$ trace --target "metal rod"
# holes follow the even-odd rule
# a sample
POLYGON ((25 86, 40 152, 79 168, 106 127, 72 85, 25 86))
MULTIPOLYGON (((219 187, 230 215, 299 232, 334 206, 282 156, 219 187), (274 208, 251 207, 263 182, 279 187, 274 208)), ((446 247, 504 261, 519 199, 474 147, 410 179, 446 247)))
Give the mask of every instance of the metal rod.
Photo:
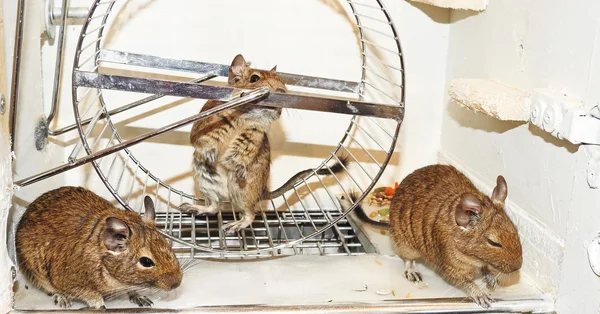
MULTIPOLYGON (((55 62, 54 77, 52 97, 51 110, 47 118, 47 124, 49 126, 55 115, 58 103, 58 98, 60 85, 61 75, 62 73, 61 68, 63 57, 63 49, 65 38, 67 14, 61 14, 58 40, 56 60, 55 62)), ((68 0, 62 0, 62 8, 68 8, 68 0)), ((87 11, 86 14, 87 17, 87 11)))
MULTIPOLYGON (((90 87, 142 93, 149 93, 163 95, 206 99, 227 100, 234 90, 230 87, 223 87, 153 79, 101 74, 100 73, 75 71, 73 83, 76 86, 90 87)), ((262 106, 287 108, 355 115, 373 116, 400 121, 403 117, 403 108, 396 106, 338 99, 334 98, 299 95, 288 93, 271 93, 259 104, 262 106)))
MULTIPOLYGON (((153 95, 142 99, 135 101, 131 103, 112 110, 108 111, 108 115, 111 116, 137 107, 143 104, 165 97, 164 95, 153 95)), ((75 129, 77 128, 77 124, 73 124, 54 131, 49 131, 49 134, 53 136, 59 135, 75 129)), ((199 83, 213 78, 218 75, 212 74, 208 74, 189 82, 192 83, 199 83)), ((86 125, 91 122, 92 118, 89 118, 81 121, 81 126, 86 125)), ((103 113, 100 115, 100 119, 105 118, 107 114, 103 113)))
MULTIPOLYGON (((386 301, 379 300, 373 301, 333 302, 329 303, 324 301, 316 304, 292 304, 288 305, 268 304, 251 304, 204 306, 200 306, 181 309, 157 309, 152 312, 165 313, 227 313, 231 314, 254 313, 296 313, 300 314, 319 313, 328 313, 332 314, 339 313, 349 314, 366 313, 418 313, 423 314, 456 313, 468 314, 483 313, 482 308, 467 297, 408 299, 395 299, 390 296, 386 301)), ((518 313, 551 314, 556 313, 554 309, 554 301, 550 295, 546 294, 538 295, 510 296, 497 297, 489 309, 483 312, 495 313, 518 313)), ((134 308, 120 308, 114 310, 120 313, 147 313, 148 309, 134 308)), ((39 312, 39 310, 15 310, 10 313, 28 313, 39 312)), ((81 309, 77 313, 98 313, 93 310, 81 309)))
POLYGON ((68 162, 70 163, 75 161, 83 145, 83 141, 83 140, 87 141, 89 136, 94 128, 97 122, 102 114, 104 110, 104 106, 97 111, 97 112, 92 119, 90 123, 90 125, 86 130, 84 134, 84 139, 82 139, 82 141, 78 141, 69 157, 68 158, 68 162))
POLYGON ((11 84, 10 109, 10 114, 9 127, 12 138, 10 142, 10 147, 11 151, 15 151, 16 133, 16 127, 17 107, 18 93, 20 70, 21 56, 23 33, 23 27, 25 4, 25 0, 18 0, 17 17, 15 33, 15 42, 13 56, 13 64, 11 84))
POLYGON ((269 94, 269 89, 265 87, 261 87, 250 92, 244 96, 225 103, 208 110, 158 129, 145 133, 139 136, 86 156, 79 159, 70 164, 63 165, 33 176, 15 182, 16 185, 22 187, 45 179, 64 172, 95 160, 111 154, 148 139, 178 128, 209 116, 213 114, 245 104, 259 99, 269 94))
MULTIPOLYGON (((84 21, 88 16, 90 10, 86 7, 70 7, 67 11, 67 19, 75 20, 74 22, 80 23, 84 21)), ((55 25, 60 23, 64 16, 62 7, 52 7, 50 14, 51 14, 51 24, 55 25)))
MULTIPOLYGON (((195 61, 165 58, 155 56, 138 54, 113 50, 102 49, 98 60, 103 62, 122 64, 169 70, 176 70, 197 73, 214 73, 227 78, 229 66, 227 65, 195 61)), ((358 89, 359 83, 355 82, 300 75, 280 72, 276 73, 281 77, 285 84, 313 88, 355 93, 358 89)))

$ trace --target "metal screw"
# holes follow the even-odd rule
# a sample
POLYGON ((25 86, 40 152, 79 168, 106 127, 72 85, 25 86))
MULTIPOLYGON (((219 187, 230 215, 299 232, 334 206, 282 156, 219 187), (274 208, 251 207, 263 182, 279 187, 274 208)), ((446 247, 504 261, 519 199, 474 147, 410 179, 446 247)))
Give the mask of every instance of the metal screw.
POLYGON ((17 275, 16 268, 13 266, 11 266, 11 273, 13 282, 15 280, 17 275))
POLYGON ((2 114, 2 116, 5 112, 5 98, 4 94, 0 94, 0 114, 2 114))
POLYGON ((587 176, 588 185, 592 188, 598 188, 598 182, 596 182, 596 173, 594 169, 588 169, 587 176))
POLYGON ((550 122, 551 118, 549 113, 546 113, 543 118, 544 122, 545 124, 546 122, 546 124, 550 122))
POLYGON ((532 117, 534 121, 537 117, 538 113, 538 112, 537 108, 534 108, 532 112, 532 117))

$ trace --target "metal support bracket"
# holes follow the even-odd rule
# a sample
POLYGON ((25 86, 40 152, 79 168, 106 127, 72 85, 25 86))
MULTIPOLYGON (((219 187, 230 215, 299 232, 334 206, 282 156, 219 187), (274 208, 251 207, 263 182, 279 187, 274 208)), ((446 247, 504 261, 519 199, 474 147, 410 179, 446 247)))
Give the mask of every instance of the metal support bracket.
MULTIPOLYGON (((44 20, 46 33, 50 39, 54 39, 56 36, 56 30, 60 25, 63 13, 63 7, 54 7, 54 0, 46 0, 45 5, 44 16, 44 20)), ((66 19, 72 24, 83 24, 89 13, 89 9, 85 7, 74 7, 69 9, 68 7, 66 19)))

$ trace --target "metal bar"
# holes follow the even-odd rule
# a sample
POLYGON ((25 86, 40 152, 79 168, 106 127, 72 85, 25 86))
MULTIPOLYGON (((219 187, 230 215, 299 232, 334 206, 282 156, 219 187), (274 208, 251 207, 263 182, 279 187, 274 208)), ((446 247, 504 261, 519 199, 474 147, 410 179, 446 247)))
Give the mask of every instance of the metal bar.
MULTIPOLYGON (((61 14, 59 32, 57 50, 54 73, 53 91, 52 94, 51 110, 47 118, 47 123, 49 126, 55 115, 58 103, 58 97, 62 73, 61 68, 63 57, 63 48, 65 40, 66 24, 67 16, 69 12, 67 9, 67 14, 61 14)), ((68 0, 62 0, 62 8, 68 8, 68 0)), ((87 11, 86 14, 87 17, 87 11)))
POLYGON ((187 118, 158 129, 145 133, 139 136, 86 156, 79 159, 70 164, 63 165, 33 176, 14 182, 18 186, 25 186, 45 179, 77 167, 121 150, 150 138, 178 128, 209 116, 216 113, 248 103, 259 99, 269 94, 269 89, 265 87, 261 87, 250 92, 244 96, 233 100, 187 118))
MULTIPOLYGON (((303 182, 308 189, 310 194, 314 200, 326 221, 325 223, 329 224, 331 221, 327 215, 326 214, 323 208, 313 193, 313 192, 306 180, 307 179, 302 179, 303 182)), ((325 252, 323 246, 318 241, 317 246, 321 255, 325 255, 325 252)), ((324 236, 324 233, 321 233, 322 236, 324 236)), ((315 221, 313 220, 311 216, 311 221, 315 221)), ((317 231, 316 227, 314 231, 317 231)))
POLYGON ((315 232, 316 231, 318 230, 310 215, 310 214, 307 209, 304 205, 302 201, 302 198, 298 192, 295 186, 294 185, 293 189, 295 193, 298 198, 298 201, 303 209, 308 220, 312 226, 315 232))
POLYGON ((394 138, 394 136, 392 135, 383 127, 371 117, 368 117, 369 120, 375 124, 389 137, 393 140, 394 138))
POLYGON ((364 39, 360 41, 363 41, 361 42, 365 43, 374 48, 378 48, 393 54, 400 56, 400 53, 391 49, 374 43, 365 39, 364 39))
POLYGON ((304 235, 298 223, 295 218, 295 216, 292 209, 291 209, 287 200, 284 193, 284 195, 282 195, 282 197, 294 223, 294 224, 298 230, 299 234, 303 239, 304 235))
POLYGON ((363 82, 367 85, 379 92, 379 93, 384 95, 389 99, 394 102, 398 103, 395 98, 389 95, 385 92, 381 90, 381 89, 377 87, 372 83, 371 83, 368 81, 364 80, 363 82))
POLYGON ((388 21, 384 21, 384 20, 369 16, 361 14, 355 13, 353 13, 353 15, 364 18, 375 21, 385 24, 388 24, 389 26, 390 22, 388 21))
POLYGON ((362 148, 367 155, 378 165, 380 169, 383 167, 382 164, 377 161, 368 151, 354 136, 349 133, 347 133, 349 137, 351 137, 356 144, 361 148, 362 148))
POLYGON ((87 141, 89 136, 94 128, 95 128, 95 125, 104 111, 104 109, 102 106, 97 112, 91 120, 90 125, 86 130, 84 134, 84 139, 82 139, 82 140, 77 142, 72 152, 68 158, 68 162, 70 163, 76 160, 77 156, 79 153, 83 145, 83 140, 84 140, 87 141))
POLYGON ((97 51, 95 52, 84 60, 84 61, 79 64, 77 70, 79 69, 92 60, 93 60, 98 56, 99 52, 100 51, 97 51))
POLYGON ((139 206, 138 213, 141 214, 144 204, 144 199, 145 197, 148 184, 149 172, 147 172, 146 175, 146 177, 144 181, 144 185, 142 191, 142 192, 140 195, 140 201, 139 206))
MULTIPOLYGON (((111 144, 114 139, 115 139, 116 133, 112 133, 108 140, 104 149, 108 149, 108 148, 111 144)), ((101 158, 99 162, 96 164, 98 164, 100 168, 104 163, 105 158, 101 158)))
POLYGON ((166 208, 166 213, 167 221, 169 221, 169 228, 171 235, 173 232, 173 218, 171 212, 170 214, 171 200, 170 201, 172 192, 171 188, 169 188, 168 193, 166 208))
MULTIPOLYGON (((285 239, 285 244, 290 243, 290 241, 287 235, 287 233, 278 212, 277 211, 277 206, 275 206, 275 204, 273 200, 270 200, 271 203, 273 207, 275 215, 278 221, 280 227, 280 231, 281 231, 285 239)), ((292 245, 295 255, 296 254, 298 253, 296 245, 292 245)), ((281 245, 281 238, 280 240, 280 247, 281 245)))
MULTIPOLYGON (((97 94, 97 98, 94 98, 93 100, 88 106, 84 111, 83 109, 83 114, 80 115, 80 117, 85 117, 91 108, 100 100, 100 96, 103 94, 103 90, 99 90, 97 94)), ((78 101, 77 105, 81 104, 78 101)))
MULTIPOLYGON (((510 296, 496 297, 490 308, 483 311, 481 307, 468 298, 463 297, 443 298, 409 299, 402 298, 398 299, 391 297, 385 300, 344 302, 325 302, 314 304, 292 304, 288 305, 266 304, 211 305, 192 307, 181 309, 157 309, 152 312, 165 313, 227 313, 231 314, 254 313, 297 313, 301 314, 316 313, 328 313, 332 314, 339 313, 349 314, 366 313, 411 313, 430 314, 449 313, 472 314, 485 312, 494 313, 519 313, 542 314, 556 314, 553 298, 547 294, 538 295, 510 296)), ((118 313, 147 313, 149 309, 132 307, 115 309, 118 313)), ((36 313, 40 310, 15 310, 10 313, 36 313)), ((96 310, 80 309, 78 313, 89 314, 97 313, 96 310)))
POLYGON ((268 218, 267 217, 264 211, 265 210, 261 210, 261 215, 263 219, 263 223, 265 224, 265 228, 268 242, 269 242, 269 246, 274 246, 273 241, 273 239, 270 231, 268 218))
POLYGON ((136 168, 133 175, 132 180, 132 184, 129 191, 127 201, 129 203, 131 199, 132 193, 133 195, 133 190, 137 181, 137 172, 139 169, 139 167, 136 167, 136 168))
POLYGON ((380 147, 382 151, 383 151, 387 150, 368 132, 358 123, 357 122, 353 122, 354 125, 365 134, 376 144, 380 147))
POLYGON ((92 41, 88 43, 80 49, 81 52, 84 51, 93 45, 98 42, 103 38, 101 37, 99 37, 97 38, 92 41))
POLYGON ((115 191, 119 192, 120 185, 122 181, 123 176, 127 168, 128 163, 130 159, 128 157, 123 164, 123 167, 120 175, 116 185, 115 187, 115 191))
POLYGON ((119 155, 116 153, 113 158, 112 162, 111 162, 107 172, 106 173, 106 177, 109 182, 112 170, 117 159, 119 155))
POLYGON ((23 33, 23 25, 25 5, 25 0, 19 0, 17 10, 17 16, 15 34, 15 40, 13 56, 13 65, 11 82, 10 111, 10 117, 9 124, 10 134, 12 138, 10 142, 10 150, 15 151, 16 133, 16 125, 17 107, 18 93, 21 56, 23 33))
MULTIPOLYGON (((77 105, 79 105, 83 99, 87 96, 89 92, 96 89, 91 88, 87 88, 80 97, 78 97, 76 101, 77 105)), ((76 91, 79 92, 79 89, 76 91)), ((100 94, 96 95, 99 96, 99 95, 100 94)))
MULTIPOLYGON (((206 216, 205 214, 206 228, 208 245, 211 249, 212 247, 212 241, 210 231, 210 221, 207 214, 206 216)), ((205 205, 207 205, 208 200, 205 200, 205 205)), ((194 228, 193 232, 196 233, 195 228, 194 228)))
POLYGON ((393 85, 398 88, 403 88, 403 86, 398 84, 397 83, 392 81, 377 73, 377 71, 375 71, 369 68, 366 68, 364 69, 373 74, 382 80, 388 83, 393 85))
MULTIPOLYGON (((165 97, 164 95, 152 95, 139 100, 135 101, 131 103, 112 110, 108 111, 108 115, 111 116, 137 107, 143 104, 165 97)), ((77 124, 73 124, 54 131, 50 131, 49 134, 53 136, 59 135, 77 128, 77 124)), ((199 83, 213 78, 218 75, 212 74, 208 74, 189 82, 192 83, 199 83)), ((89 118, 81 121, 81 125, 87 125, 93 119, 89 118)), ((105 118, 107 114, 103 113, 99 118, 105 118)))
POLYGON ((360 193, 364 193, 363 188, 362 190, 360 186, 358 183, 352 175, 348 170, 343 164, 339 158, 335 155, 333 155, 340 164, 345 171, 346 173, 359 189, 362 192, 360 193))
MULTIPOLYGON (((93 20, 103 17, 104 17, 111 13, 111 11, 109 11, 105 13, 97 16, 92 17, 89 19, 90 21, 93 20)), ((80 50, 84 50, 86 49, 82 49, 80 50)))
MULTIPOLYGON (((197 73, 214 73, 224 77, 228 76, 229 65, 227 65, 186 60, 164 58, 155 56, 138 54, 113 50, 109 50, 103 49, 100 54, 99 60, 104 62, 122 64, 169 70, 174 70, 197 73)), ((347 81, 308 76, 279 72, 277 74, 281 77, 285 84, 312 88, 323 89, 346 92, 354 92, 358 91, 359 83, 347 81)))
MULTIPOLYGON (((180 240, 182 237, 182 228, 183 214, 180 210, 179 214, 179 218, 178 223, 179 221, 179 227, 178 229, 179 233, 178 233, 180 240)), ((183 196, 182 194, 178 194, 180 195, 180 204, 184 203, 183 202, 183 196)), ((192 231, 195 232, 195 231, 196 230, 192 231)))
MULTIPOLYGON (((347 254, 347 255, 351 255, 351 253, 346 243, 343 233, 342 233, 336 223, 335 225, 334 223, 333 228, 334 230, 338 236, 338 238, 341 242, 344 249, 347 254)), ((330 213, 327 213, 327 215, 331 217, 330 213)))
MULTIPOLYGON (((327 168, 331 175, 331 177, 333 177, 338 184, 341 189, 348 199, 351 199, 349 194, 347 192, 343 185, 339 180, 336 175, 331 169, 328 165, 325 165, 326 169, 327 168)), ((334 202, 335 204, 335 201, 334 202)))
MULTIPOLYGON (((367 56, 366 52, 362 52, 363 56, 366 60, 369 60, 374 61, 382 66, 392 69, 401 73, 404 73, 404 70, 395 66, 390 65, 384 62, 380 59, 378 58, 374 58, 367 56)), ((404 76, 403 79, 404 81, 404 76)), ((401 55, 400 57, 402 57, 401 55)))
POLYGON ((352 3, 353 3, 353 4, 361 6, 366 7, 377 10, 382 10, 382 8, 367 4, 354 1, 347 1, 352 3))
POLYGON ((100 132, 96 137, 92 144, 90 145, 90 149, 93 150, 100 141, 109 124, 107 123, 105 123, 104 126, 100 132))
MULTIPOLYGON (((143 78, 138 78, 77 71, 74 75, 74 85, 81 86, 144 93, 206 99, 228 100, 233 91, 232 87, 221 87, 143 78)), ((373 116, 398 120, 403 119, 403 109, 397 106, 369 103, 331 98, 289 94, 290 93, 271 93, 261 102, 261 106, 289 108, 354 115, 373 116)))
MULTIPOLYGON (((66 17, 69 19, 75 20, 76 23, 80 23, 88 17, 89 11, 87 7, 72 7, 68 8, 66 17)), ((50 14, 52 15, 50 20, 54 26, 55 25, 61 23, 64 17, 63 12, 63 7, 52 7, 50 14)), ((63 4, 64 6, 64 1, 63 4)))

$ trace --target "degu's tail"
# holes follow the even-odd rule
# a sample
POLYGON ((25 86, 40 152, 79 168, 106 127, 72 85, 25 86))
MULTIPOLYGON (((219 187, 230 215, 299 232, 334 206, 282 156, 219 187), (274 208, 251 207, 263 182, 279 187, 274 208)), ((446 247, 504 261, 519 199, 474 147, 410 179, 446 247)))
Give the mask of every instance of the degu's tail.
MULTIPOLYGON (((314 169, 308 169, 300 172, 296 174, 292 177, 279 188, 266 194, 265 200, 273 199, 278 197, 282 195, 293 187, 297 182, 306 178, 310 175, 315 173, 314 169)), ((337 162, 333 165, 328 168, 324 168, 316 171, 316 175, 328 175, 342 173, 349 163, 349 158, 346 156, 338 156, 339 162, 337 162)))
MULTIPOLYGON (((372 220, 364 211, 364 210, 359 202, 356 208, 355 207, 355 212, 358 218, 362 221, 368 224, 378 228, 385 229, 389 229, 390 225, 388 222, 384 222, 372 220)), ((350 196, 353 203, 355 203, 358 198, 358 194, 356 193, 350 193, 349 197, 350 196)))

